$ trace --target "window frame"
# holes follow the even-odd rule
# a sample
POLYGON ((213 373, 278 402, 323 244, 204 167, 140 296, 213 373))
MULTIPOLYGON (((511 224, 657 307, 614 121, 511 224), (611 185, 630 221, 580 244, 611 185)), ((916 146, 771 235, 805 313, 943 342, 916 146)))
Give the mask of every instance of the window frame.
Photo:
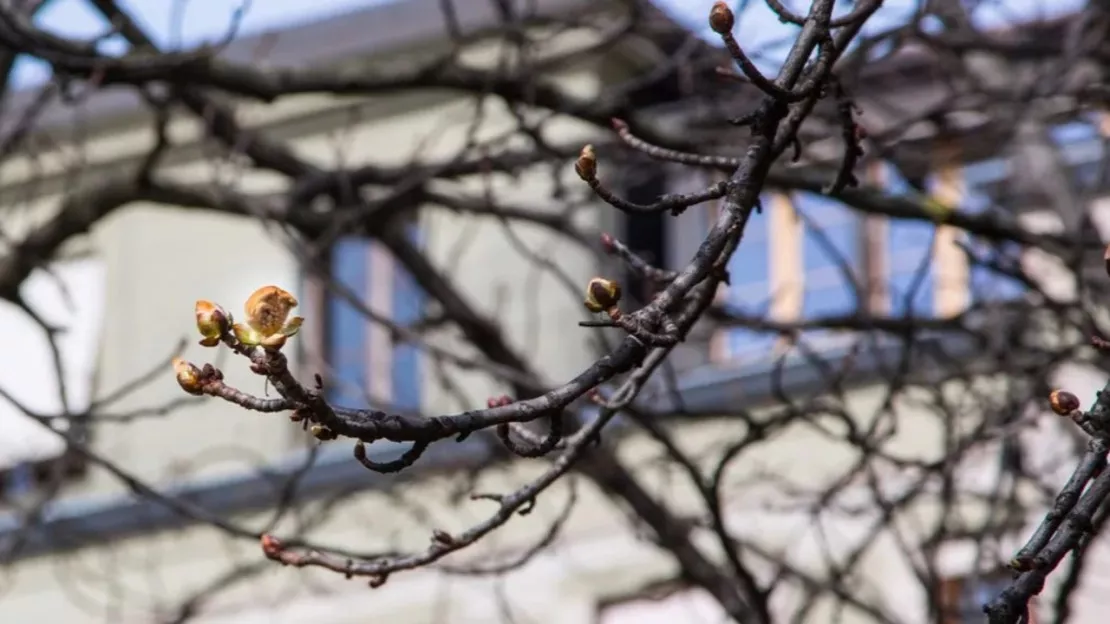
MULTIPOLYGON (((423 318, 427 305, 427 296, 380 239, 361 235, 350 235, 338 239, 321 254, 320 268, 328 275, 323 279, 305 273, 303 280, 307 303, 325 322, 307 338, 302 356, 305 363, 314 372, 325 371, 324 392, 329 401, 341 406, 380 409, 392 412, 417 413, 422 409, 425 393, 424 357, 420 347, 394 338, 388 329, 373 322, 331 288, 328 282, 336 278, 338 249, 350 249, 351 259, 365 258, 366 264, 363 283, 358 285, 344 284, 366 306, 401 326, 412 325, 423 318), (340 311, 360 323, 356 340, 361 343, 361 360, 356 364, 337 363, 335 348, 339 339, 335 318, 340 311), (342 369, 351 366, 362 371, 358 382, 345 378, 342 369), (377 381, 374 388, 368 387, 374 379, 375 371, 389 370, 389 382, 377 381), (374 295, 388 292, 386 308, 374 301, 374 295), (389 344, 384 361, 376 344, 383 341, 389 344), (374 260, 385 261, 387 267, 375 271, 374 260), (386 287, 376 283, 377 279, 386 279, 386 287)), ((417 245, 423 245, 423 232, 414 218, 404 224, 406 235, 417 245)))
MULTIPOLYGON (((1021 281, 969 261, 959 245, 966 243, 975 250, 981 243, 958 229, 923 221, 897 220, 873 213, 856 218, 858 248, 852 270, 861 292, 856 306, 876 315, 895 316, 908 312, 904 305, 898 305, 899 282, 914 279, 906 276, 924 272, 911 314, 926 318, 949 317, 983 305, 1003 304, 1028 293, 1021 281), (902 226, 928 231, 931 239, 907 249, 895 242, 907 234, 897 231, 902 226)), ((992 189, 1012 176, 1011 160, 997 155, 966 162, 953 142, 934 146, 932 179, 925 196, 957 205, 961 211, 981 212, 994 205, 992 189), (989 197, 986 205, 977 207, 979 194, 989 197)), ((709 202, 666 220, 669 256, 679 264, 686 261, 716 217, 719 202, 709 202)), ((782 279, 772 279, 772 259, 785 237, 767 235, 767 279, 720 288, 716 304, 728 304, 734 297, 752 308, 752 301, 764 315, 780 290, 782 279)), ((746 330, 720 326, 709 333, 709 362, 724 365, 742 364, 754 352, 763 351, 770 341, 759 341, 759 346, 739 347, 734 336, 746 330)), ((1080 140, 1060 143, 1065 164, 1072 168, 1085 166, 1091 158, 1103 155, 1094 132, 1080 140)), ((802 310, 795 318, 806 318, 805 291, 824 283, 843 280, 834 275, 843 269, 809 268, 803 255, 801 276, 796 280, 803 285, 802 310)), ((667 185, 671 192, 681 192, 688 184, 701 188, 725 174, 687 168, 681 173, 670 172, 667 185)), ((913 192, 907 183, 890 180, 891 165, 877 160, 865 165, 868 183, 889 188, 902 183, 905 192, 913 192)), ((1027 249, 999 249, 994 246, 981 247, 987 258, 997 259, 1005 266, 1024 267, 1028 261, 1027 249)), ((751 228, 744 236, 748 246, 765 239, 751 228)), ((813 340, 814 332, 805 332, 806 344, 822 350, 824 340, 813 340)), ((1110 215, 1110 202, 1102 203, 1101 210, 1110 215)), ((843 341, 830 340, 829 347, 842 345, 843 341)), ((766 212, 755 219, 767 220, 766 212)))

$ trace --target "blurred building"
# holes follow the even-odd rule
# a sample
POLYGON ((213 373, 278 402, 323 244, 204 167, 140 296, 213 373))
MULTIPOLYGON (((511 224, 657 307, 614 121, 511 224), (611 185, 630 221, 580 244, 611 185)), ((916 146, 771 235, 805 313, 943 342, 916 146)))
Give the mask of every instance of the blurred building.
MULTIPOLYGON (((174 210, 138 203, 86 207, 96 225, 71 224, 77 235, 48 271, 37 268, 21 292, 30 307, 67 328, 60 341, 68 406, 62 404, 45 332, 10 303, 0 310, 6 342, 2 385, 34 412, 82 414, 95 396, 97 412, 115 416, 86 434, 95 453, 158 485, 160 494, 138 491, 65 446, 58 437, 4 404, 0 448, 8 510, 0 518, 0 555, 12 564, 0 579, 0 622, 170 622, 194 612, 197 623, 495 622, 508 607, 519 620, 554 624, 713 621, 717 608, 698 592, 653 583, 674 577, 674 563, 631 530, 619 509, 583 482, 577 489, 577 506, 556 544, 499 585, 481 576, 419 571, 399 575, 374 591, 331 573, 283 568, 262 559, 257 542, 212 526, 216 520, 365 553, 425 547, 431 526, 453 532, 491 511, 480 502, 457 502, 469 490, 507 491, 544 467, 538 460, 497 464, 472 485, 458 482, 460 475, 499 458, 483 439, 437 445, 416 468, 397 477, 371 474, 354 461, 347 440, 318 445, 282 416, 249 413, 225 403, 184 398, 169 373, 168 358, 179 339, 188 339, 188 359, 218 363, 235 385, 261 394, 264 389, 243 363, 194 346, 192 310, 195 299, 215 300, 236 311, 254 288, 271 282, 298 292, 307 321, 295 360, 303 376, 330 370, 336 401, 432 414, 459 411, 505 391, 481 373, 451 370, 468 404, 441 381, 442 372, 411 345, 394 345, 389 334, 299 268, 288 233, 262 216, 217 214, 202 207, 174 210), (185 514, 164 504, 171 496, 188 502, 185 514), (58 500, 37 506, 61 483, 58 500)), ((1022 294, 1021 285, 970 265, 955 229, 857 215, 816 192, 788 195, 768 190, 765 217, 754 220, 730 268, 734 280, 721 298, 740 312, 783 322, 856 310, 947 316, 990 307, 1022 294), (840 268, 846 261, 867 279, 856 285, 840 268)), ((411 241, 544 368, 549 380, 567 379, 592 360, 588 334, 566 329, 582 305, 521 253, 553 254, 553 236, 523 227, 509 235, 500 221, 429 209, 410 225, 411 241), (521 283, 528 283, 537 300, 521 296, 521 283)), ((465 145, 475 111, 473 96, 452 92, 408 90, 369 100, 308 95, 237 107, 237 119, 293 145, 297 153, 322 167, 356 167, 368 158, 397 165, 449 156, 465 145)), ((81 136, 79 160, 72 146, 47 144, 7 163, 0 175, 1 200, 12 210, 11 231, 31 231, 58 202, 81 203, 85 187, 109 185, 144 158, 155 137, 155 121, 132 91, 106 89, 73 106, 48 106, 36 121, 44 134, 81 136)), ((433 58, 450 47, 434 0, 409 0, 235 42, 225 52, 230 59, 273 64, 411 65, 433 58)), ((739 328, 700 333, 677 353, 684 407, 698 414, 742 404, 758 410, 782 391, 806 401, 827 391, 828 374, 798 349, 782 359, 783 337, 739 328)), ((986 212, 1007 180, 1055 175, 1035 157, 1016 160, 965 148, 991 143, 991 124, 969 112, 946 131, 927 124, 909 129, 903 170, 870 168, 870 179, 913 194, 920 180, 938 200, 986 212)), ((890 367, 904 365, 914 381, 942 385, 950 361, 978 358, 988 379, 1001 347, 939 338, 908 351, 896 338, 863 349, 843 377, 845 410, 863 419, 881 412, 890 367)), ((403 324, 421 318, 423 299, 387 249, 350 236, 327 250, 334 278, 374 310, 403 324)), ((202 140, 201 121, 182 115, 168 125, 174 146, 162 156, 163 174, 177 181, 255 193, 286 192, 282 178, 254 171, 202 140)), ((812 482, 843 473, 856 455, 809 423, 799 421, 737 462, 736 473, 779 475, 812 482)), ((663 265, 685 265, 716 210, 706 205, 680 216, 621 218, 610 209, 578 211, 573 220, 584 229, 615 231, 634 248, 663 265)), ((684 43, 682 28, 658 15, 644 37, 551 78, 585 100, 652 65, 684 43)), ((730 501, 730 522, 761 538, 764 549, 786 549, 800 568, 822 574, 822 541, 808 514, 762 508, 770 484, 730 501)), ((873 130, 896 125, 935 99, 936 78, 928 60, 911 56, 868 78, 872 90, 857 94, 873 130)), ((925 608, 919 580, 897 555, 898 541, 886 535, 869 551, 871 582, 908 621, 925 608)), ((511 522, 476 548, 483 561, 507 557, 541 538, 569 494, 564 486, 545 495, 528 521, 511 522)), ((973 601, 998 581, 969 543, 943 543, 944 592, 973 601)), ((1066 175, 1086 175, 1102 157, 1102 136, 1083 133, 1087 125, 1064 122, 1047 135, 1067 157, 1066 175)), ((944 452, 935 417, 901 417, 888 447, 923 462, 944 452)), ((499 196, 542 211, 556 184, 550 170, 534 168, 494 184, 499 196)), ((652 467, 651 445, 633 436, 624 443, 621 455, 676 505, 694 502, 668 471, 652 467)), ((663 167, 626 176, 625 191, 643 201, 706 181, 687 172, 663 167)), ((676 426, 681 443, 710 452, 740 426, 733 420, 698 417, 676 426)), ((592 250, 558 247, 561 270, 581 284, 601 269, 592 250)), ((1020 220, 1046 230, 1065 226, 1060 211, 1027 193, 1020 220)), ((495 24, 491 2, 458 3, 458 22, 469 31, 495 24)), ((1063 297, 1075 292, 1059 268, 1041 257, 1020 257, 1063 297)), ((477 133, 489 139, 517 124, 510 112, 490 103, 477 133)), ((835 357, 854 347, 831 331, 806 338, 808 350, 835 357)), ((584 142, 596 138, 586 126, 553 118, 544 130, 584 142)), ((867 534, 869 517, 831 521, 842 536, 867 534)), ((467 50, 474 63, 493 63, 497 45, 492 40, 467 50)), ((595 35, 585 29, 565 31, 548 44, 554 50, 595 35)), ((987 450, 975 479, 997 474, 997 450, 987 450)), ((684 92, 676 86, 672 106, 661 105, 659 115, 682 117, 684 92)), ((545 11, 580 10, 573 0, 543 0, 545 11)), ((371 450, 391 459, 401 450, 382 442, 371 450)), ((1101 621, 1083 596, 1076 613, 1101 621)), ((435 344, 456 345, 462 338, 440 331, 435 344)), ((563 183, 579 184, 569 166, 558 173, 563 183)), ((818 606, 812 621, 828 621, 818 606)), ((852 484, 863 502, 868 489, 852 484)))

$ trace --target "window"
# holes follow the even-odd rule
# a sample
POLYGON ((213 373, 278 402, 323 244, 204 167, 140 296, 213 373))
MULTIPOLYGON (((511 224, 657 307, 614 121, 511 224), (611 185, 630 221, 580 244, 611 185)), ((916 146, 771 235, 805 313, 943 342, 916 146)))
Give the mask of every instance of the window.
MULTIPOLYGON (((963 209, 973 212, 993 212, 1001 218, 1020 221, 1026 227, 1043 228, 1043 223, 1062 228, 1070 224, 1091 235, 1097 235, 1102 202, 1093 201, 1090 223, 1080 207, 1088 200, 1101 195, 1107 184, 1104 168, 1104 141, 1099 118, 1081 118, 1057 124, 1049 129, 1047 142, 1034 133, 1019 143, 1019 151, 965 167, 967 198, 963 209), (1056 174, 1056 161, 1064 166, 1064 177, 1056 174)), ((1025 288, 1020 281, 988 267, 972 267, 971 288, 973 303, 1002 300, 1022 295, 1025 288)), ((972 239, 969 243, 976 256, 1005 267, 1027 266, 1031 256, 1040 256, 1036 249, 1028 253, 1016 244, 1001 244, 972 239)), ((1046 286, 1049 291, 1060 285, 1050 281, 1046 286)), ((1072 278, 1060 276, 1065 282, 1072 278)))
MULTIPOLYGON (((765 214, 753 214, 744 231, 743 237, 728 264, 730 284, 724 288, 724 298, 726 307, 742 316, 764 318, 770 311, 773 299, 771 290, 769 222, 765 214)), ((770 333, 738 327, 727 330, 724 348, 727 358, 732 361, 762 358, 775 343, 776 336, 770 333)), ((715 211, 705 211, 706 223, 704 232, 708 230, 716 215, 715 211)), ((770 199, 766 196, 761 199, 766 207, 770 199)))
MULTIPOLYGON (((633 213, 624 215, 622 232, 620 238, 632 251, 654 266, 665 268, 671 266, 667 251, 667 230, 668 220, 675 218, 667 213, 633 213)), ((627 188, 625 192, 627 199, 635 203, 648 204, 658 201, 660 197, 670 192, 671 183, 666 168, 657 166, 646 166, 632 170, 625 184, 627 188)), ((626 268, 622 281, 627 287, 628 294, 638 300, 645 303, 649 300, 651 295, 648 290, 651 285, 633 270, 626 268)))
POLYGON ((1000 570, 985 574, 948 577, 941 580, 937 595, 938 603, 937 607, 941 624, 977 624, 984 621, 983 606, 999 595, 1012 582, 1011 574, 1005 570, 1000 570))
MULTIPOLYGON (((972 305, 995 301, 1005 301, 1019 297, 1025 292, 1025 286, 1021 281, 1006 273, 1006 269, 1015 270, 1020 262, 1021 245, 985 241, 972 237, 967 241, 970 250, 982 263, 977 262, 970 267, 969 288, 972 305)), ((974 214, 983 214, 993 210, 1005 212, 1007 207, 1001 204, 992 193, 992 189, 1000 188, 1010 176, 1010 167, 1004 158, 994 158, 966 166, 963 173, 965 188, 961 209, 974 214)))
MULTIPOLYGON (((888 304, 891 316, 929 316, 933 309, 933 299, 934 279, 932 263, 935 227, 933 223, 904 220, 889 220, 886 229, 886 248, 883 252, 888 255, 888 266, 887 283, 889 300, 888 304)), ((881 174, 881 179, 887 192, 894 196, 911 197, 919 195, 904 178, 900 176, 894 167, 885 166, 881 174)))
MULTIPOLYGON (((326 292, 325 299, 327 325, 325 329, 325 350, 332 376, 328 399, 345 406, 365 406, 402 411, 418 411, 421 403, 421 358, 417 346, 393 340, 388 329, 373 322, 338 292, 326 292)), ((415 281, 379 242, 362 238, 350 237, 339 240, 333 247, 330 258, 333 278, 348 289, 364 306, 402 326, 407 326, 421 319, 425 299, 415 281)), ((418 230, 413 226, 409 231, 413 240, 418 240, 418 230)))
MULTIPOLYGON (((57 338, 66 393, 64 406, 59 389, 59 381, 47 338, 42 329, 23 311, 9 302, 0 302, 0 341, 5 347, 0 353, 0 386, 19 403, 36 412, 51 415, 82 414, 90 404, 105 303, 105 276, 103 264, 97 259, 83 258, 58 262, 48 271, 36 269, 22 285, 21 293, 30 308, 46 322, 64 330, 57 338)), ((63 438, 22 413, 18 407, 0 397, 0 499, 11 500, 34 491, 38 486, 59 478, 71 478, 83 474, 84 464, 80 456, 69 452, 63 438)), ((55 421, 54 428, 78 439, 87 435, 86 424, 72 418, 55 421)))
POLYGON ((802 250, 804 269, 804 299, 802 317, 810 318, 852 314, 858 307, 857 286, 859 280, 856 272, 860 265, 862 229, 859 214, 838 201, 820 194, 798 193, 793 196, 793 204, 802 222, 804 242, 802 250))
MULTIPOLYGON (((933 316, 957 313, 970 305, 1009 300, 1022 295, 1025 289, 1023 283, 1006 272, 1017 268, 1021 247, 980 240, 952 228, 938 227, 929 222, 893 220, 888 225, 890 307, 893 315, 933 316), (970 263, 960 245, 966 245, 978 260, 970 263)), ((927 184, 933 191, 933 200, 943 204, 950 203, 963 212, 976 213, 1002 209, 994 193, 1010 175, 1006 159, 994 158, 965 165, 953 170, 942 170, 929 177, 927 184)), ((888 192, 897 195, 914 196, 918 193, 890 167, 883 174, 888 192)))
MULTIPOLYGON (((763 195, 764 213, 753 216, 729 265, 732 284, 722 290, 722 305, 740 316, 787 321, 850 314, 862 308, 881 315, 927 317, 959 315, 970 307, 1004 304, 1027 294, 1026 285, 1015 275, 1031 255, 1019 245, 980 239, 956 228, 925 221, 890 219, 877 214, 865 217, 833 198, 813 193, 778 194, 770 192, 763 195)), ((868 175, 872 183, 897 196, 913 197, 972 214, 991 211, 1016 223, 1031 211, 1029 193, 1010 193, 1010 188, 1022 186, 1014 160, 1005 155, 965 164, 955 160, 960 152, 938 150, 935 171, 926 178, 926 198, 888 164, 875 164, 868 175)), ((1068 171, 1072 185, 1091 191, 1093 186, 1104 185, 1101 159, 1104 153, 1099 124, 1084 121, 1055 125, 1049 134, 1068 171)), ((716 340, 716 358, 733 362, 767 357, 779 338, 771 332, 729 326, 721 331, 716 340)), ((682 234, 687 238, 702 237, 717 215, 714 208, 698 214, 702 222, 682 234)), ((831 333, 807 332, 805 336, 819 346, 836 344, 831 333)), ((1037 166, 1039 157, 1025 155, 1024 167, 1037 166)), ((1109 229, 1110 218, 1095 214, 1094 221, 1109 229)), ((1110 202, 1097 205, 1110 213, 1110 202)))
MULTIPOLYGON (((865 308, 876 314, 919 317, 946 316, 962 313, 968 306, 1010 300, 1024 294, 1024 284, 1010 275, 1019 265, 1021 248, 978 240, 957 229, 930 222, 890 219, 880 216, 864 216, 835 199, 817 193, 767 194, 763 198, 765 213, 753 217, 729 266, 732 283, 725 291, 725 306, 743 316, 754 316, 786 321, 848 315, 865 308), (970 262, 963 246, 971 250, 979 261, 970 262)), ((941 167, 927 179, 931 201, 973 213, 997 208, 991 191, 1010 175, 1005 160, 995 159, 954 167, 941 167)), ((773 334, 741 328, 724 329, 724 358, 730 361, 767 357, 778 338, 773 334)), ((870 178, 893 195, 922 196, 891 165, 876 166, 870 178)), ((835 332, 809 331, 805 336, 811 347, 838 345, 835 332)))

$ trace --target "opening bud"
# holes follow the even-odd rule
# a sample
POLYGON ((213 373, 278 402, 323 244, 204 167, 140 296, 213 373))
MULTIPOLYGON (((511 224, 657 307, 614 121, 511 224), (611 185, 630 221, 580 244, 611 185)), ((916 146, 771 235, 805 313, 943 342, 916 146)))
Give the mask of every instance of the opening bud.
POLYGON ((173 367, 177 381, 183 390, 190 394, 197 395, 203 394, 203 378, 201 370, 193 364, 181 358, 174 358, 172 362, 173 367))
MULTIPOLYGON (((298 305, 297 299, 291 294, 283 289, 273 285, 260 288, 250 295, 245 304, 244 308, 248 325, 263 337, 270 336, 285 331, 287 326, 287 321, 293 308, 298 305)), ((300 319, 296 325, 300 326, 300 319)))
POLYGON ((197 300, 195 306, 195 315, 197 328, 203 339, 199 341, 202 346, 211 347, 216 346, 230 327, 230 318, 223 308, 213 302, 205 300, 197 300))
POLYGON ((1051 409, 1057 414, 1061 416, 1067 416, 1080 408, 1080 403, 1078 397, 1072 393, 1061 390, 1055 390, 1050 393, 1049 400, 1051 409))

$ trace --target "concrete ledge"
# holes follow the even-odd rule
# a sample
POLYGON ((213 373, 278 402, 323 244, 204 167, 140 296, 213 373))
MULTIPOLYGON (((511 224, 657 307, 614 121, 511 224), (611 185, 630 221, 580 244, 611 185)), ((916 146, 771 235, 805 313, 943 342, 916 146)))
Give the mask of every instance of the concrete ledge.
MULTIPOLYGON (((162 496, 184 499, 220 518, 272 506, 282 483, 302 472, 292 504, 344 491, 386 488, 415 476, 404 472, 398 475, 383 475, 369 471, 352 458, 352 442, 335 441, 319 451, 311 466, 305 471, 308 452, 293 453, 266 468, 217 479, 207 479, 159 491, 162 496)), ((12 513, 0 515, 0 561, 9 561, 58 550, 67 550, 136 534, 183 527, 196 522, 155 499, 127 495, 76 498, 57 501, 46 506, 40 520, 24 527, 22 517, 12 513)), ((431 447, 419 461, 424 473, 471 465, 494 458, 494 447, 476 436, 461 443, 450 442, 431 447)), ((382 442, 381 449, 370 453, 372 459, 383 461, 395 459, 408 445, 382 442)))

